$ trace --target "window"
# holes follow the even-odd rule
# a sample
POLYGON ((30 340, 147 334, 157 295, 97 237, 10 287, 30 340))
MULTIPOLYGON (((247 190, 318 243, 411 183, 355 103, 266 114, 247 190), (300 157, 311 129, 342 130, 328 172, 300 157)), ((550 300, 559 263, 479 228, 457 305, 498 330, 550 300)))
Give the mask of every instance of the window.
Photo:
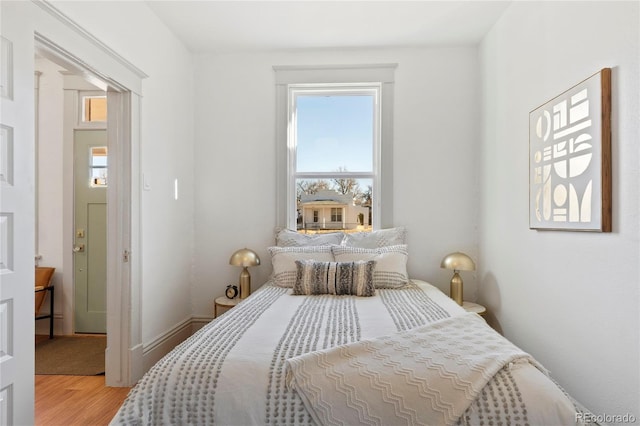
POLYGON ((77 115, 78 119, 77 126, 80 128, 106 128, 108 116, 107 105, 107 97, 105 92, 99 91, 78 91, 78 102, 77 115))
MULTIPOLYGON (((340 227, 348 230, 355 229, 362 231, 371 230, 370 221, 366 226, 358 220, 358 216, 375 217, 371 210, 377 196, 379 168, 378 161, 380 142, 379 133, 380 103, 380 86, 376 84, 350 84, 346 85, 292 85, 289 89, 290 130, 288 140, 290 169, 289 174, 290 184, 296 188, 295 199, 296 216, 303 219, 296 224, 298 229, 307 231, 308 216, 304 207, 323 202, 327 211, 326 219, 333 223, 331 230, 336 229, 336 223, 341 223, 340 227)), ((313 223, 318 223, 314 212, 313 223)))
POLYGON ((83 96, 82 113, 82 121, 87 123, 92 122, 107 122, 107 101, 106 96, 83 96))
POLYGON ((342 209, 340 208, 331 208, 331 221, 334 222, 342 222, 342 209))
POLYGON ((107 187, 107 149, 106 145, 101 147, 90 147, 90 186, 95 187, 107 187))
POLYGON ((362 230, 393 226, 392 140, 393 132, 393 88, 395 64, 320 66, 315 67, 295 66, 273 66, 276 72, 277 154, 277 225, 299 230, 341 228, 362 230))

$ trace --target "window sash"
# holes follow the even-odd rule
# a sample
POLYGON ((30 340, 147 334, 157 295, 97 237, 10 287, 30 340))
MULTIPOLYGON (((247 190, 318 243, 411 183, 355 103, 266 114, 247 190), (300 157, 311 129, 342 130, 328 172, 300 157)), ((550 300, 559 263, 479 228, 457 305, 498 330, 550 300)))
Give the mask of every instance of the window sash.
POLYGON ((342 208, 331 208, 331 222, 342 222, 343 218, 342 217, 342 208))
POLYGON ((348 84, 294 84, 288 85, 288 120, 289 126, 287 136, 288 176, 287 185, 287 205, 288 209, 287 222, 287 227, 294 229, 297 217, 296 204, 296 180, 301 179, 339 179, 343 178, 368 179, 372 180, 372 196, 373 204, 372 208, 373 226, 380 223, 380 177, 381 137, 381 83, 350 83, 348 84), (373 114, 373 131, 372 150, 373 162, 371 171, 364 171, 352 172, 346 171, 324 172, 298 172, 296 168, 297 148, 297 142, 296 97, 301 96, 311 96, 349 96, 366 95, 373 96, 374 103, 373 114))

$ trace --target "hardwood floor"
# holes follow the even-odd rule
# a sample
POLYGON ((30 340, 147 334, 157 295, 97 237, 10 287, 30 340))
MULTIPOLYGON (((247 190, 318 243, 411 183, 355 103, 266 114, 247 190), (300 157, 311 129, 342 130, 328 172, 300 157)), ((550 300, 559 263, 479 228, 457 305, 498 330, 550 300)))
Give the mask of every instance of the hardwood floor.
MULTIPOLYGON (((108 425, 127 395, 131 388, 125 387, 114 388, 105 386, 105 376, 35 375, 35 426, 93 426, 108 425)), ((35 335, 35 344, 48 339, 48 335, 35 335)))
POLYGON ((130 388, 119 388, 105 387, 105 376, 77 376, 35 375, 35 426, 90 426, 107 425, 113 417, 124 400, 130 388))

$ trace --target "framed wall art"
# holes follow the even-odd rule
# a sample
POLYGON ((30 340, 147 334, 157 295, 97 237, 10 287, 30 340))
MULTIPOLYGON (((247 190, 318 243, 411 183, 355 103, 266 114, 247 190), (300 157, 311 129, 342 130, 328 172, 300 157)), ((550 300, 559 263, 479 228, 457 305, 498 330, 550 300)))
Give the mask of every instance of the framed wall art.
POLYGON ((530 229, 553 230, 611 232, 611 68, 605 68, 529 113, 529 144, 530 154, 529 167, 530 229))

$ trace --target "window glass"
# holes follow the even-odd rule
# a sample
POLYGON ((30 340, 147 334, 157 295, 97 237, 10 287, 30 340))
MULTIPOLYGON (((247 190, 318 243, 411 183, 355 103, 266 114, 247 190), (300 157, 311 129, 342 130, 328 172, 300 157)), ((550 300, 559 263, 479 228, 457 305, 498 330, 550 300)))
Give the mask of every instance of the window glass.
POLYGON ((106 145, 101 147, 90 147, 90 185, 93 187, 107 187, 107 149, 106 145))
POLYGON ((372 227, 372 179, 352 179, 335 178, 331 179, 297 179, 297 229, 304 232, 329 230, 333 232, 337 229, 357 232, 370 231, 372 227))
POLYGON ((303 232, 314 230, 320 232, 324 230, 371 231, 373 201, 376 196, 376 181, 379 174, 375 153, 379 147, 379 132, 375 129, 379 121, 379 87, 359 85, 338 87, 313 85, 293 88, 290 96, 291 130, 288 141, 290 148, 290 178, 295 186, 295 197, 297 217, 296 223, 297 229, 303 232))
POLYGON ((341 222, 342 220, 342 208, 331 208, 331 221, 334 222, 341 222))
POLYGON ((87 123, 96 122, 107 122, 107 100, 106 96, 83 96, 82 114, 82 118, 83 122, 87 123))
POLYGON ((345 95, 336 94, 323 96, 315 95, 299 95, 296 100, 297 118, 297 158, 296 172, 304 172, 366 171, 371 172, 373 168, 374 97, 370 95, 345 95))

